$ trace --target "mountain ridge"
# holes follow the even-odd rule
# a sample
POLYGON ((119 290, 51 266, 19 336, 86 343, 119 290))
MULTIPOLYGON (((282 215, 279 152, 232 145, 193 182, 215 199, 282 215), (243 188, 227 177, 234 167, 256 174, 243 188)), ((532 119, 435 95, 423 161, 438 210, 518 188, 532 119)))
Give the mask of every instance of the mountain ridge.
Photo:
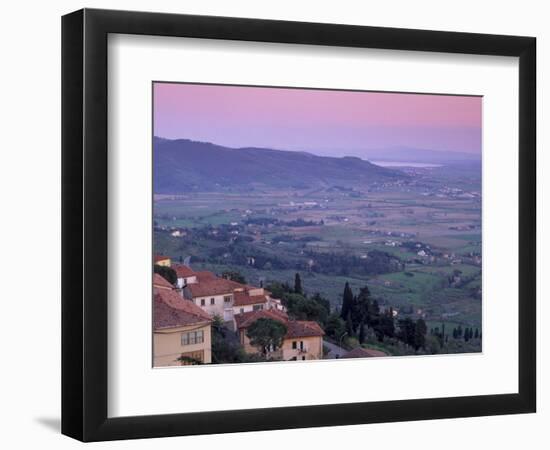
POLYGON ((200 190, 215 190, 220 188, 240 190, 262 187, 281 188, 310 188, 336 185, 366 185, 376 182, 392 181, 407 178, 404 173, 375 165, 356 156, 337 157, 312 155, 311 153, 255 147, 231 148, 211 143, 180 139, 172 140, 155 136, 153 140, 154 193, 172 194, 200 190))

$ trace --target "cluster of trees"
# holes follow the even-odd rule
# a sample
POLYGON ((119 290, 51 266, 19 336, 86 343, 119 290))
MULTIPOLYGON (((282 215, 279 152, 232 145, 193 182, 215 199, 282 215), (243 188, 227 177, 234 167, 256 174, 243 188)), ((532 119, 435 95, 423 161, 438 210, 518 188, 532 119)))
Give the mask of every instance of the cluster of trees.
POLYGON ((245 278, 240 272, 236 271, 226 270, 228 271, 225 271, 221 274, 222 278, 243 284, 246 284, 246 280, 245 278))
POLYGON ((409 346, 416 351, 426 348, 427 344, 426 336, 428 331, 425 321, 421 318, 415 321, 408 317, 395 321, 393 307, 382 311, 377 300, 372 298, 368 286, 362 287, 356 296, 347 282, 344 286, 343 301, 340 311, 331 311, 330 302, 317 293, 311 296, 305 294, 301 278, 297 272, 293 287, 288 283, 271 283, 267 288, 276 298, 280 298, 287 309, 289 316, 298 320, 312 320, 318 322, 323 328, 327 336, 337 341, 341 340, 345 336, 349 338, 356 338, 361 344, 372 338, 381 343, 389 340, 393 342, 399 341, 406 346, 409 346))
POLYGON ((408 250, 415 251, 415 252, 421 249, 427 249, 428 247, 427 245, 419 241, 405 241, 401 243, 402 247, 408 250))
POLYGON ((367 286, 360 289, 359 293, 356 297, 347 282, 343 294, 343 301, 340 316, 345 323, 346 331, 350 337, 357 337, 360 343, 365 342, 368 330, 372 331, 379 342, 389 339, 396 339, 417 350, 425 348, 426 344, 427 325, 421 317, 415 321, 408 317, 398 320, 396 328, 393 307, 382 311, 376 299, 372 299, 370 292, 367 286))
MULTIPOLYGON (((441 329, 438 327, 432 328, 430 331, 430 336, 431 336, 435 337, 438 341, 440 347, 443 347, 444 344, 448 342, 448 336, 445 332, 445 323, 441 323, 441 329)), ((454 331, 453 333, 453 338, 454 336, 454 331)))
POLYGON ((398 321, 399 329, 397 336, 401 341, 413 348, 417 351, 426 347, 426 342, 427 326, 424 320, 420 318, 415 321, 408 317, 398 321))
MULTIPOLYGON (((344 252, 327 253, 323 252, 317 252, 306 247, 307 242, 319 240, 318 236, 307 236, 297 237, 283 233, 272 238, 273 243, 286 242, 306 250, 302 255, 292 251, 268 252, 259 248, 255 245, 253 237, 243 233, 237 235, 233 234, 235 230, 244 231, 242 226, 220 225, 216 227, 210 226, 188 229, 185 237, 179 238, 176 245, 178 251, 193 255, 195 262, 208 262, 214 264, 230 264, 238 266, 249 266, 249 257, 254 256, 254 267, 265 270, 305 270, 323 274, 352 275, 372 275, 398 271, 403 268, 403 262, 397 257, 387 252, 376 250, 370 251, 365 259, 356 255, 344 252), (203 248, 206 242, 215 242, 224 244, 203 248)), ((319 225, 320 223, 300 219, 290 222, 285 222, 271 218, 249 218, 245 223, 269 224, 285 226, 304 226, 319 225)))
POLYGON ((281 322, 268 318, 259 318, 248 327, 246 332, 247 336, 250 340, 250 344, 261 349, 261 353, 266 357, 269 352, 275 351, 282 346, 283 340, 287 332, 287 327, 281 322))
POLYGON ((288 283, 272 282, 267 288, 275 298, 280 298, 287 309, 288 315, 297 320, 310 320, 315 321, 321 325, 327 336, 337 340, 341 338, 346 332, 346 323, 340 316, 339 311, 331 311, 331 306, 329 301, 318 293, 309 296, 305 293, 300 274, 296 273, 293 287, 288 283))
POLYGON ((454 339, 462 339, 467 342, 473 339, 481 339, 481 334, 478 328, 475 329, 475 333, 473 327, 471 328, 467 327, 463 330, 460 324, 457 328, 454 328, 452 334, 454 339))
POLYGON ((240 241, 236 241, 227 246, 213 248, 209 250, 208 258, 209 262, 216 264, 231 264, 241 266, 248 266, 250 256, 254 256, 254 266, 260 268, 268 270, 272 269, 281 270, 295 269, 299 265, 299 261, 295 259, 277 256, 257 249, 252 245, 240 241))
POLYGON ((356 297, 348 283, 346 282, 344 289, 342 307, 340 311, 340 317, 345 323, 346 331, 350 337, 357 337, 361 344, 366 340, 367 327, 375 333, 376 337, 379 341, 383 340, 384 336, 394 337, 396 332, 395 327, 392 308, 386 311, 382 312, 376 299, 372 299, 370 292, 367 286, 362 287, 356 297))
POLYGON ((177 274, 174 269, 170 268, 172 267, 163 266, 156 264, 154 266, 154 273, 157 273, 172 284, 175 285, 177 281, 177 274))
POLYGON ((274 218, 268 217, 250 217, 245 220, 245 224, 250 224, 263 226, 272 225, 279 223, 279 220, 274 218))
POLYGON ((223 320, 219 317, 215 317, 212 324, 212 364, 240 363, 257 362, 265 361, 265 355, 261 354, 246 354, 235 333, 225 328, 223 320))
POLYGON ((296 272, 294 283, 292 287, 287 283, 272 282, 267 288, 275 298, 280 298, 283 304, 286 308, 289 316, 297 320, 310 320, 318 322, 323 327, 326 325, 330 315, 330 302, 318 293, 311 296, 307 295, 304 290, 300 274, 296 272))
POLYGON ((291 227, 304 227, 309 226, 324 225, 324 221, 322 220, 318 222, 316 222, 312 220, 305 220, 301 218, 285 222, 282 222, 282 224, 291 227))
MULTIPOLYGON (((461 270, 455 269, 447 278, 447 283, 449 287, 461 288, 467 285, 481 275, 481 271, 468 276, 464 275, 461 270)), ((474 296, 477 289, 470 289, 470 291, 474 296)))
POLYGON ((400 259, 395 256, 383 251, 375 250, 370 251, 365 259, 349 253, 326 253, 311 251, 306 252, 306 256, 314 261, 314 265, 310 268, 313 272, 320 273, 332 274, 336 273, 345 276, 352 274, 363 275, 372 275, 398 271, 402 269, 402 264, 400 259))

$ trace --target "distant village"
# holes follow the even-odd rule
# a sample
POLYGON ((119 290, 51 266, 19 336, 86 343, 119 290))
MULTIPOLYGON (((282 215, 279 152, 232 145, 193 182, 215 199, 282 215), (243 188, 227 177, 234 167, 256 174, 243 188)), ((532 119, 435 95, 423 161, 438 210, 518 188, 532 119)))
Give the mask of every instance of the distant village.
MULTIPOLYGON (((270 292, 262 287, 251 286, 218 276, 208 271, 194 271, 189 266, 173 263, 169 257, 155 255, 154 260, 155 267, 169 267, 177 274, 176 282, 172 283, 156 271, 153 275, 153 330, 154 336, 153 355, 155 367, 203 364, 212 364, 212 340, 213 327, 221 324, 228 335, 228 339, 236 339, 246 354, 253 355, 264 355, 262 360, 279 361, 302 361, 323 359, 324 355, 323 341, 324 331, 316 321, 291 319, 280 299, 274 298, 270 292), (275 348, 258 345, 249 335, 248 330, 264 318, 284 325, 284 335, 280 344, 275 348)), ((386 356, 383 352, 359 348, 336 356, 342 358, 386 356)))

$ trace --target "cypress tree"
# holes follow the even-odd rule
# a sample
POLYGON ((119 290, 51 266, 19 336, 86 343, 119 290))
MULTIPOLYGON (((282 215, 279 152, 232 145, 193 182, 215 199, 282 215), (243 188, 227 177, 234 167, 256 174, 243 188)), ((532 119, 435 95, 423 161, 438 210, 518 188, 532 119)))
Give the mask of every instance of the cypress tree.
POLYGON ((348 313, 348 314, 346 322, 346 330, 348 334, 348 336, 352 337, 354 334, 353 324, 351 318, 351 314, 348 313))
POLYGON ((381 333, 379 337, 378 335, 380 341, 382 341, 384 336, 387 336, 391 338, 395 336, 395 328, 393 314, 393 310, 391 307, 388 313, 383 314, 380 320, 380 329, 381 333))
POLYGON ((427 327, 425 321, 422 319, 418 319, 415 326, 414 343, 415 350, 417 350, 424 347, 425 345, 425 340, 427 331, 427 327))
POLYGON ((365 327, 364 323, 361 323, 359 326, 359 341, 362 345, 364 343, 365 339, 365 327))
POLYGON ((301 278, 299 273, 295 273, 294 291, 297 295, 298 294, 302 295, 303 293, 301 278))
POLYGON ((416 330, 415 332, 416 325, 415 327, 415 322, 413 322, 411 318, 408 317, 404 319, 400 319, 398 323, 399 327, 398 338, 408 345, 414 348, 415 342, 415 336, 416 330))
POLYGON ((379 304, 376 299, 372 301, 370 313, 369 312, 370 325, 374 330, 379 340, 382 341, 383 339, 382 321, 379 304))
POLYGON ((474 339, 478 339, 479 337, 479 332, 478 328, 476 328, 474 337, 476 338, 474 339))
POLYGON ((345 320, 347 320, 353 306, 353 293, 350 287, 348 282, 346 282, 345 285, 343 296, 343 300, 341 312, 341 318, 345 320))
POLYGON ((358 296, 354 299, 352 311, 353 318, 352 318, 355 325, 362 323, 370 326, 370 313, 371 307, 370 296, 370 292, 367 286, 360 289, 358 296))

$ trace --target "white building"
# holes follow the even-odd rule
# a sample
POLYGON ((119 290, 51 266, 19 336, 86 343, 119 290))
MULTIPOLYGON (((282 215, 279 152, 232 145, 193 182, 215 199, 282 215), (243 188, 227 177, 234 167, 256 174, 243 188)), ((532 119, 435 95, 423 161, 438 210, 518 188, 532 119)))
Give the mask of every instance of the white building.
POLYGON ((192 269, 185 265, 173 264, 172 267, 176 272, 177 276, 177 281, 176 285, 179 289, 183 289, 187 284, 197 283, 197 278, 196 274, 192 269))
MULTIPOLYGON (((246 285, 219 277, 210 272, 190 272, 181 270, 182 280, 187 280, 186 284, 182 285, 182 293, 187 298, 191 298, 194 303, 208 313, 211 317, 218 316, 226 322, 234 322, 234 315, 246 312, 268 309, 285 310, 279 299, 272 298, 269 292, 261 288, 246 285)), ((178 285, 180 282, 180 278, 178 273, 178 285)))

